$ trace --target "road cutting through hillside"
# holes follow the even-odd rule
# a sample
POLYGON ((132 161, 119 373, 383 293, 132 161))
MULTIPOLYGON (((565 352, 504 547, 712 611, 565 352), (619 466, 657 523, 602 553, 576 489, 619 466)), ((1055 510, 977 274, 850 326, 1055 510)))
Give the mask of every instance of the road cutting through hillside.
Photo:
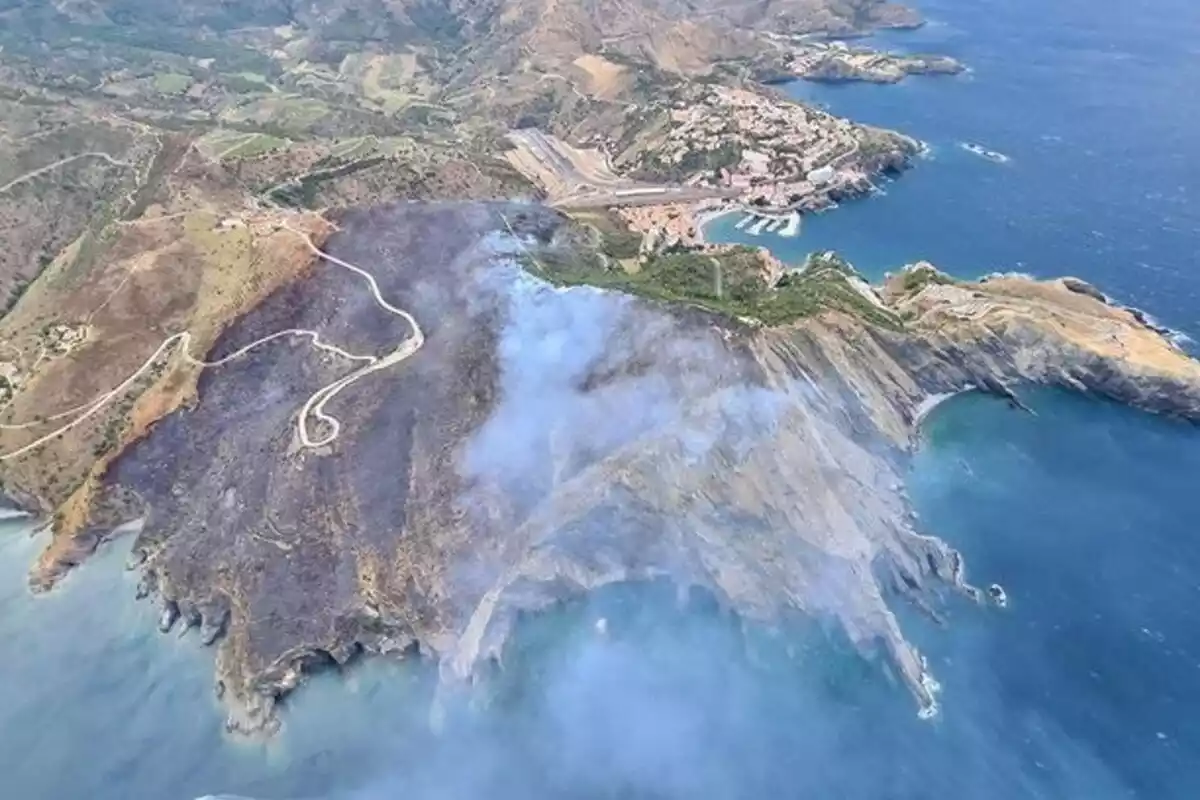
POLYGON ((371 373, 386 369, 407 359, 422 347, 425 340, 423 331, 414 317, 408 312, 392 305, 383 298, 374 276, 361 268, 323 252, 312 241, 306 233, 298 231, 284 223, 284 227, 302 237, 310 250, 320 258, 358 274, 366 280, 376 303, 384 310, 405 320, 411 328, 412 334, 400 343, 393 352, 355 371, 313 394, 301 410, 298 427, 299 434, 302 445, 309 448, 321 447, 333 442, 340 432, 340 421, 324 412, 325 405, 348 386, 371 373), (308 435, 307 422, 310 413, 330 427, 327 435, 315 441, 308 435))
POLYGON ((424 333, 414 317, 408 312, 389 303, 384 299, 373 275, 366 270, 323 252, 312 241, 309 235, 284 223, 285 228, 303 239, 308 247, 317 257, 355 273, 366 280, 374 300, 383 310, 406 321, 413 332, 386 356, 355 355, 337 346, 322 342, 317 331, 306 329, 287 329, 262 337, 219 359, 212 361, 197 360, 189 351, 192 336, 189 331, 180 332, 166 338, 138 369, 117 386, 86 403, 39 420, 18 424, 0 424, 0 430, 20 430, 71 417, 71 421, 49 433, 13 451, 0 455, 0 463, 17 458, 66 433, 89 419, 122 394, 166 353, 177 347, 186 363, 203 368, 219 367, 238 359, 262 345, 277 339, 295 336, 309 338, 313 347, 351 361, 366 362, 363 366, 314 392, 303 405, 297 420, 297 431, 301 446, 311 449, 326 446, 336 440, 341 430, 340 420, 325 412, 325 405, 349 386, 362 378, 400 363, 416 353, 425 343, 424 333), (309 430, 309 415, 318 419, 328 427, 326 434, 314 439, 309 430))
POLYGON ((28 172, 12 180, 0 187, 0 194, 4 193, 13 188, 70 163, 84 159, 91 158, 101 159, 113 166, 130 167, 131 163, 117 159, 107 153, 97 151, 79 154, 64 158, 42 167, 28 172))

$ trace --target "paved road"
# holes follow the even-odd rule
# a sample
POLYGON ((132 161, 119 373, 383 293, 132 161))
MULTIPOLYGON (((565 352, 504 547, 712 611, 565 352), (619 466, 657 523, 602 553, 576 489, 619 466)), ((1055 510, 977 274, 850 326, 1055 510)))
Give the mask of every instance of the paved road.
POLYGON ((549 204, 557 208, 571 209, 622 206, 661 205, 672 203, 686 203, 709 199, 732 198, 740 196, 741 191, 736 189, 665 186, 657 187, 648 186, 639 188, 634 194, 627 190, 615 191, 581 192, 553 201, 549 204))
POLYGON ((551 205, 562 208, 581 208, 662 204, 738 196, 741 192, 735 189, 686 187, 673 184, 655 184, 632 181, 613 176, 585 174, 565 150, 560 140, 535 129, 522 129, 510 133, 510 139, 536 161, 544 171, 554 176, 554 182, 563 187, 575 187, 568 194, 551 200, 551 205))

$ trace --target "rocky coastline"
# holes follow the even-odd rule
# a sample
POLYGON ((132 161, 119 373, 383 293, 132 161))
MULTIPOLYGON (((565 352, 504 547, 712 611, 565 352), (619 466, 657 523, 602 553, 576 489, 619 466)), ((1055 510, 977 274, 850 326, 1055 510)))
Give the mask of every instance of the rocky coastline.
MULTIPOLYGON (((330 243, 336 255, 365 262, 417 249, 379 277, 386 295, 414 307, 429 330, 429 345, 403 370, 364 387, 352 407, 338 409, 347 424, 342 438, 318 454, 296 452, 291 432, 297 392, 324 366, 301 352, 278 355, 202 379, 196 408, 169 416, 115 462, 105 484, 136 498, 128 513, 146 514, 132 564, 146 576, 138 592, 162 604, 161 629, 191 631, 217 649, 216 691, 230 710, 228 729, 241 734, 270 733, 279 723, 277 703, 315 670, 341 667, 362 654, 434 657, 448 686, 470 679, 483 664, 499 660, 515 617, 610 583, 662 578, 705 588, 748 621, 769 623, 797 614, 835 619, 866 654, 884 658, 902 676, 923 714, 937 713, 936 679, 901 629, 889 605, 903 596, 935 616, 943 589, 985 598, 967 582, 959 554, 917 526, 903 490, 903 474, 923 405, 932 397, 973 388, 1015 397, 1024 384, 1049 384, 1102 395, 1149 410, 1200 420, 1200 367, 1144 322, 1070 280, 1044 283, 1014 277, 962 283, 922 264, 864 292, 895 327, 834 311, 774 328, 617 295, 546 289, 496 265, 493 233, 503 212, 527 242, 553 244, 563 220, 554 213, 504 205, 390 206, 351 214, 330 243), (533 335, 561 301, 611 316, 564 387, 543 383, 527 398, 505 357, 507 337, 533 335), (634 408, 658 423, 573 438, 634 408), (491 425, 525 438, 510 451, 488 433, 491 425), (825 484, 824 500, 797 498, 791 486, 825 484), (729 507, 741 515, 736 538, 725 519, 729 507), (835 577, 838 591, 814 593, 812 587, 835 577), (244 414, 248 397, 275 398, 244 414), (713 436, 697 451, 693 431, 713 436), (543 474, 538 464, 555 464, 555 477, 543 474)), ((362 345, 387 340, 388 326, 351 306, 330 305, 347 288, 336 274, 321 270, 278 291, 223 335, 214 352, 226 352, 270 326, 333 314, 330 330, 362 345)))
POLYGON ((768 51, 758 58, 755 69, 756 78, 765 83, 776 84, 799 80, 831 83, 858 82, 893 84, 915 75, 956 75, 966 71, 966 66, 955 58, 941 54, 892 52, 852 43, 852 37, 827 37, 775 35, 767 34, 768 51))
MULTIPOLYGON (((499 27, 464 25, 465 69, 403 52, 355 52, 312 73, 302 27, 242 32, 302 73, 284 92, 249 78, 246 132, 226 129, 233 87, 199 84, 180 96, 155 89, 161 69, 110 47, 94 85, 126 84, 110 105, 45 88, 37 63, 13 85, 46 119, 10 129, 11 142, 63 143, 9 161, 44 165, 7 182, 25 227, 10 237, 40 272, 1 319, 0 519, 12 508, 39 517, 53 537, 30 579, 42 591, 116 536, 132 536, 137 599, 156 604, 160 632, 194 636, 214 653, 214 693, 228 710, 227 731, 251 737, 275 732, 284 699, 316 671, 343 669, 362 656, 434 660, 449 694, 500 668, 516 620, 613 583, 665 580, 705 592, 750 626, 819 619, 899 677, 922 717, 938 713, 937 676, 901 627, 896 606, 907 602, 938 621, 947 595, 1005 607, 1009 594, 985 575, 976 589, 962 557, 915 517, 903 484, 922 420, 939 400, 963 391, 991 392, 1019 408, 1026 386, 1054 386, 1200 422, 1200 367, 1154 319, 1074 277, 1047 282, 1011 275, 966 282, 920 263, 873 287, 833 253, 794 270, 760 250, 703 242, 703 218, 729 207, 807 213, 874 192, 876 179, 911 167, 922 143, 793 102, 752 79, 897 82, 910 75, 961 73, 963 65, 945 56, 884 53, 827 39, 921 24, 910 8, 869 0, 822 6, 784 2, 747 9, 641 9, 615 26, 591 5, 564 4, 499 27), (505 166, 497 144, 513 125, 535 131, 529 153, 562 184, 561 197, 505 166), (47 240, 25 196, 53 177, 79 202, 59 210, 80 224, 47 240), (522 197, 525 190, 575 209, 575 216, 524 202, 379 202, 379 197, 522 197), (156 144, 135 158, 100 118, 156 144), (107 169, 129 170, 130 197, 117 203, 107 169), (640 205, 660 198, 715 197, 699 204, 640 205), (70 152, 79 133, 93 152, 70 152)), ((55 80, 83 81, 68 59, 45 73, 55 80)), ((1000 161, 1004 155, 965 143, 972 153, 1000 161)), ((66 52, 47 38, 42 54, 66 52)))
POLYGON ((868 51, 832 48, 798 55, 787 64, 794 75, 808 81, 828 83, 862 82, 886 84, 897 83, 912 75, 953 75, 963 73, 966 67, 951 57, 932 55, 901 55, 868 51))

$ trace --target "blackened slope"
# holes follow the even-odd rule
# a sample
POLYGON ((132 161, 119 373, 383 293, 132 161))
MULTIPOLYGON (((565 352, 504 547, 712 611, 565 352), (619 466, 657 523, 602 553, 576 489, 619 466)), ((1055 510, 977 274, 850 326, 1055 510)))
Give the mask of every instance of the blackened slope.
MULTIPOLYGON (((352 367, 308 348, 282 345, 205 375, 197 408, 171 416, 119 464, 115 479, 139 492, 150 511, 139 548, 164 600, 212 632, 226 627, 219 663, 238 729, 271 726, 275 698, 293 688, 312 665, 345 661, 360 649, 397 652, 415 643, 440 658, 448 683, 471 675, 483 659, 499 654, 516 615, 613 582, 666 577, 682 585, 700 585, 745 617, 772 621, 798 612, 836 620, 861 649, 886 653, 926 711, 935 708, 934 685, 919 654, 907 643, 885 598, 894 591, 926 596, 948 586, 964 590, 961 559, 941 541, 915 532, 901 483, 913 421, 930 395, 974 386, 1007 393, 1024 380, 1095 390, 1151 409, 1198 416, 1200 367, 1130 313, 1060 285, 1008 280, 965 286, 935 281, 883 293, 877 298, 903 326, 876 328, 842 312, 826 312, 785 328, 752 328, 704 313, 584 287, 557 290, 519 270, 505 221, 531 242, 551 240, 561 220, 548 210, 517 205, 409 204, 350 214, 329 246, 334 256, 374 270, 386 299, 415 313, 428 338, 410 360, 354 384, 328 409, 342 421, 342 435, 321 452, 303 451, 295 440, 296 415, 310 393, 352 367)), ((408 333, 395 318, 379 313, 358 277, 325 267, 248 314, 216 347, 222 353, 281 327, 310 327, 354 353, 384 353, 408 333)))

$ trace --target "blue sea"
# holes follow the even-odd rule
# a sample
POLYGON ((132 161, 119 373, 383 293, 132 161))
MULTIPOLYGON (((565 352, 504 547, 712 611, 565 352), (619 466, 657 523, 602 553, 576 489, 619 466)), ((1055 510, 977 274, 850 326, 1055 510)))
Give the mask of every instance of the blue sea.
POLYGON ((1190 0, 1148 0, 1140 5, 1104 0, 975 0, 927 0, 918 6, 932 21, 920 31, 884 34, 869 41, 873 46, 911 52, 942 52, 961 59, 971 70, 962 76, 915 78, 894 86, 794 83, 786 91, 852 119, 900 130, 927 142, 932 154, 895 181, 880 184, 885 196, 848 203, 829 213, 807 217, 800 237, 756 236, 734 230, 738 215, 725 216, 706 230, 711 238, 766 245, 787 261, 800 262, 813 250, 837 249, 870 277, 923 258, 954 274, 970 276, 1018 270, 1040 276, 1078 274, 1102 284, 1112 294, 1145 306, 1182 329, 1200 326, 1200 136, 1200 102, 1193 93, 1200 70, 1200 9, 1190 0), (961 149, 961 143, 977 143, 1011 159, 999 165, 961 149))
MULTIPOLYGON (((365 661, 343 676, 319 676, 289 701, 284 732, 269 744, 234 743, 221 736, 221 711, 212 693, 212 656, 192 636, 158 635, 153 607, 133 601, 135 576, 121 569, 129 540, 110 547, 47 597, 31 597, 23 576, 42 543, 17 521, 0 526, 0 796, 17 800, 178 800, 228 793, 258 798, 690 798, 849 798, 854 800, 1200 798, 1200 429, 1049 389, 1028 394, 1031 416, 983 396, 958 396, 939 407, 926 422, 908 482, 924 526, 964 551, 973 580, 1004 584, 1011 602, 1003 611, 947 600, 944 626, 897 608, 943 686, 941 716, 922 722, 905 690, 823 628, 748 632, 702 596, 683 607, 664 587, 617 588, 571 608, 522 622, 503 676, 435 728, 430 723, 436 677, 428 666, 365 661)), ((912 79, 899 86, 791 87, 798 95, 852 117, 909 132, 929 142, 933 155, 876 196, 808 220, 801 238, 746 237, 795 260, 816 249, 839 249, 871 276, 922 257, 964 277, 997 270, 1078 275, 1194 337, 1200 330, 1200 135, 1200 7, 1179 0, 927 1, 920 8, 933 22, 921 31, 878 37, 889 47, 950 53, 973 68, 963 77, 912 79), (959 149, 974 141, 1012 159, 999 165, 959 149)), ((722 220, 709 235, 733 237, 732 220, 722 220)))

